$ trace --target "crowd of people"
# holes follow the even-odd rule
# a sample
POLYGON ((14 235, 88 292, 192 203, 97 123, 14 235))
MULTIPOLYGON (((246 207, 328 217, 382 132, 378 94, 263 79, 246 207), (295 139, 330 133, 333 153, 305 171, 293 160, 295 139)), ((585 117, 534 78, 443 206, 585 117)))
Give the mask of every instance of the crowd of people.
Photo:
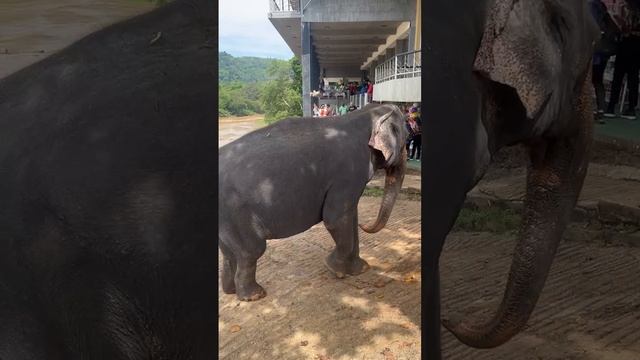
POLYGON ((316 104, 313 105, 313 117, 321 117, 334 116, 345 115, 350 112, 357 110, 358 109, 352 102, 348 107, 346 103, 341 104, 333 107, 329 104, 323 104, 319 106, 316 104))
POLYGON ((640 60, 640 0, 589 0, 591 11, 601 30, 601 39, 596 45, 593 58, 592 81, 595 89, 597 109, 595 114, 598 122, 605 123, 604 118, 611 118, 616 116, 616 108, 621 100, 623 104, 625 100, 620 98, 624 78, 626 77, 628 92, 628 106, 620 112, 620 117, 636 120, 636 107, 638 103, 638 95, 640 60), (615 55, 613 78, 611 85, 609 100, 605 99, 606 95, 604 83, 604 74, 608 63, 615 55))
POLYGON ((347 86, 348 91, 350 96, 351 95, 362 94, 367 94, 369 97, 370 102, 373 92, 373 84, 369 79, 365 79, 364 83, 359 84, 356 80, 356 82, 349 82, 347 86))
POLYGON ((318 86, 318 90, 312 92, 311 96, 335 98, 351 96, 361 94, 367 94, 370 102, 372 100, 373 88, 373 82, 367 78, 361 84, 357 81, 349 82, 345 85, 341 79, 338 83, 334 85, 325 84, 324 79, 321 78, 318 86))

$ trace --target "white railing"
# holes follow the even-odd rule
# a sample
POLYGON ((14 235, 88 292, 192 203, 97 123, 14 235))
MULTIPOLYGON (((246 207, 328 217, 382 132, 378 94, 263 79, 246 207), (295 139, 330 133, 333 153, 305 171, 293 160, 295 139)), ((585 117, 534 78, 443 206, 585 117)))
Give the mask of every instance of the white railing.
POLYGON ((421 76, 421 51, 419 50, 403 53, 394 56, 375 67, 375 83, 378 84, 387 81, 396 79, 416 77, 421 76))
POLYGON ((270 12, 300 12, 300 0, 269 0, 270 8, 270 12))
POLYGON ((365 94, 360 94, 350 95, 349 98, 350 103, 352 103, 358 107, 358 109, 360 109, 365 106, 371 102, 371 100, 368 96, 368 94, 364 93, 365 94))

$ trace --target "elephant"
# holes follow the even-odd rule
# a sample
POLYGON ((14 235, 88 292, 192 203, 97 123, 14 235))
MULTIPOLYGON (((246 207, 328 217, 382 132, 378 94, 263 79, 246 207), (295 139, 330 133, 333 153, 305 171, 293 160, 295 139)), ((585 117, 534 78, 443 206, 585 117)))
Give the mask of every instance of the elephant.
POLYGON ((425 281, 423 301, 424 331, 426 335, 426 360, 441 359, 439 261, 445 239, 452 227, 469 191, 481 179, 497 150, 520 143, 528 150, 527 186, 522 224, 502 302, 492 319, 483 324, 466 318, 459 321, 444 319, 441 324, 465 344, 479 348, 491 348, 501 345, 523 329, 531 314, 542 290, 558 245, 581 190, 587 169, 593 123, 590 75, 592 48, 598 33, 584 0, 498 0, 464 1, 465 12, 459 12, 461 2, 429 1, 425 14, 429 29, 442 29, 425 33, 424 81, 427 85, 423 96, 426 119, 424 124, 423 165, 425 173, 423 188, 423 274, 425 281))
POLYGON ((265 289, 256 282, 256 262, 266 250, 266 239, 286 238, 299 233, 322 221, 337 245, 326 259, 325 264, 337 278, 360 274, 368 269, 368 263, 359 256, 358 219, 357 205, 367 183, 378 168, 386 171, 383 199, 376 219, 370 224, 359 226, 365 231, 371 233, 379 231, 386 225, 404 178, 407 158, 404 144, 407 136, 402 112, 394 105, 373 104, 343 116, 322 118, 288 118, 252 132, 220 148, 219 153, 219 206, 218 210, 219 246, 223 256, 221 283, 224 294, 235 294, 241 301, 256 301, 267 295, 265 289))
POLYGON ((217 3, 211 0, 175 0, 167 5, 94 32, 46 58, 0 79, 0 282, 0 359, 213 359, 217 356, 216 335, 217 268, 210 263, 217 257, 215 214, 216 210, 216 106, 217 86, 215 70, 217 40, 215 24, 217 3))

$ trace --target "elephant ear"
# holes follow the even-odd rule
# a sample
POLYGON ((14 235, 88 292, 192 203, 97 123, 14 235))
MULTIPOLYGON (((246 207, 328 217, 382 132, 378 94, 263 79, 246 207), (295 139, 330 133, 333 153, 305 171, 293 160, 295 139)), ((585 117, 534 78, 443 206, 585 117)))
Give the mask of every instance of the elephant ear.
POLYGON ((396 146, 396 140, 392 135, 391 131, 389 131, 391 117, 393 114, 393 110, 381 116, 374 119, 373 124, 372 133, 368 144, 370 147, 380 151, 383 155, 387 164, 391 160, 395 152, 394 150, 396 146))
POLYGON ((553 11, 546 0, 496 0, 489 14, 479 49, 474 62, 474 70, 491 80, 514 88, 525 109, 528 119, 536 119, 557 86, 562 60, 563 22, 561 17, 553 11))

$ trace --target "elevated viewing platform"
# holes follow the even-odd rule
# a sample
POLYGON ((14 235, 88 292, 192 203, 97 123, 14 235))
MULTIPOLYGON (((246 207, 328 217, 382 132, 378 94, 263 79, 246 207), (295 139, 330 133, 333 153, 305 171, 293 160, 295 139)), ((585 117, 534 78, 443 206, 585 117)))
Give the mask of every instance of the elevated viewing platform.
MULTIPOLYGON (((408 91, 411 86, 403 83, 416 82, 416 70, 413 64, 420 64, 419 58, 415 61, 416 54, 408 54, 420 48, 420 2, 415 0, 268 0, 269 4, 268 18, 295 56, 299 57, 302 69, 303 87, 303 113, 307 116, 311 115, 313 106, 310 94, 315 91, 322 91, 319 84, 329 78, 341 79, 344 84, 354 80, 361 84, 369 80, 375 83, 374 74, 376 67, 391 58, 404 53, 411 66, 411 80, 390 79, 382 84, 379 101, 420 102, 420 91, 408 91), (386 96, 393 96, 393 100, 386 96)), ((356 99, 349 99, 360 107, 376 99, 360 97, 356 99)))
POLYGON ((302 16, 301 9, 301 4, 300 0, 269 0, 269 11, 267 15, 270 21, 295 55, 300 56, 302 51, 301 32, 301 20, 302 16))
POLYGON ((373 99, 375 101, 412 102, 421 102, 421 50, 416 50, 395 55, 377 66, 376 65, 375 71, 373 99))

